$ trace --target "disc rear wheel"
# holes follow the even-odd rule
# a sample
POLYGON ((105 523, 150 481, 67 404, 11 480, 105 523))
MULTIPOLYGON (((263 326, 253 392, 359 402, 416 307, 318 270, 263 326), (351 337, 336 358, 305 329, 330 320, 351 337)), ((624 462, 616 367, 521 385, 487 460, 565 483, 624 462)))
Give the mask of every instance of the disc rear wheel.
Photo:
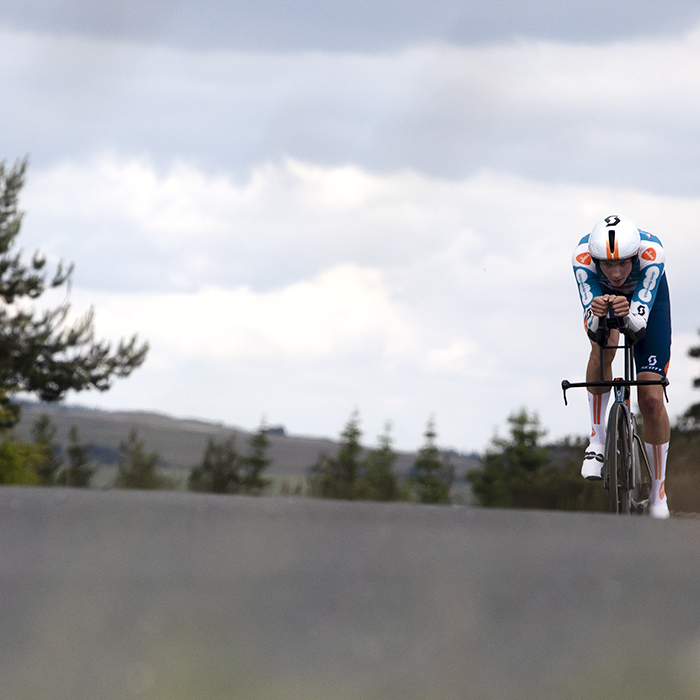
POLYGON ((636 431, 636 426, 633 421, 633 428, 635 428, 633 443, 634 444, 633 457, 633 480, 630 491, 631 497, 631 512, 641 515, 648 515, 649 509, 649 500, 652 478, 647 456, 640 438, 636 431))

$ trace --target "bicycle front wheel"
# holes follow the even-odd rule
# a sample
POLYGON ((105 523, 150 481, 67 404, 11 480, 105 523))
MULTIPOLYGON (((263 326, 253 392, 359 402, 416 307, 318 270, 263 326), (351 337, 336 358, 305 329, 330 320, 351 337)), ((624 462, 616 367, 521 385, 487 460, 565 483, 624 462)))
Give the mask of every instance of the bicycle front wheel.
POLYGON ((630 476, 632 465, 632 452, 629 416, 622 403, 614 403, 611 409, 608 421, 605 451, 605 466, 607 474, 607 484, 609 491, 610 513, 630 514, 630 476))

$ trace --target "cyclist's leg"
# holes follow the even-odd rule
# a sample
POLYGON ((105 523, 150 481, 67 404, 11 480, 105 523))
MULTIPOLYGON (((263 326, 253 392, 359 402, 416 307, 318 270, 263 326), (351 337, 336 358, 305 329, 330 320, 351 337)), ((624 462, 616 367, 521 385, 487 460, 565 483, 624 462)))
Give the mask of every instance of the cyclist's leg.
MULTIPOLYGON (((606 412, 611 390, 600 387, 590 387, 587 392, 591 424, 591 431, 589 445, 586 449, 581 471, 582 476, 590 480, 600 480, 604 458, 604 449, 606 437, 606 412)), ((591 341, 591 349, 586 372, 586 381, 591 382, 599 381, 601 377, 601 363, 600 348, 595 342, 591 341)), ((604 351, 603 363, 604 361, 603 378, 609 381, 612 377, 612 364, 619 338, 618 330, 612 330, 608 342, 612 349, 604 351)))
MULTIPOLYGON (((668 415, 664 403, 663 389, 659 386, 639 386, 638 391, 638 397, 640 409, 643 417, 643 437, 647 455, 652 472, 652 485, 650 495, 650 512, 652 516, 662 518, 670 517, 665 488, 665 482, 667 459, 670 437, 670 427, 668 415)), ((643 372, 638 375, 639 380, 649 380, 658 379, 660 375, 650 372, 643 372)))
MULTIPOLYGON (((643 437, 652 472, 652 488, 650 496, 650 513, 657 517, 668 517, 669 513, 665 490, 666 463, 670 437, 670 426, 662 386, 639 386, 638 391, 638 400, 643 419, 643 437)), ((667 282, 664 274, 661 280, 655 303, 648 320, 646 335, 635 348, 635 359, 639 380, 654 380, 665 377, 670 359, 671 335, 670 308, 667 282)))
MULTIPOLYGON (((591 350, 588 361, 586 373, 586 382, 592 382, 601 381, 601 370, 600 347, 597 343, 589 339, 591 346, 591 350)), ((603 358, 604 366, 603 380, 610 381, 612 378, 612 363, 615 356, 617 346, 619 342, 619 330, 612 329, 608 340, 607 347, 611 349, 605 349, 603 358)), ((594 394, 601 394, 609 392, 609 389, 601 387, 592 387, 587 390, 594 394)))
MULTIPOLYGON (((638 386, 638 401, 643 420, 643 440, 649 444, 664 444, 670 440, 670 423, 665 404, 665 399, 662 387, 657 385, 651 386, 638 386)), ((665 375, 649 372, 640 372, 637 376, 638 380, 658 380, 665 375)))

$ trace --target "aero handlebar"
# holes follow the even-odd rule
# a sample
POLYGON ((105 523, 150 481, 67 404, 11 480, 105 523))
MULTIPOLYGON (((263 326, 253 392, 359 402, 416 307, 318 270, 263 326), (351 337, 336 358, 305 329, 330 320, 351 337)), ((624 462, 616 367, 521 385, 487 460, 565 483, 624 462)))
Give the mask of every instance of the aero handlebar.
POLYGON ((643 380, 633 379, 632 350, 633 346, 625 334, 625 345, 607 346, 610 330, 615 329, 624 330, 623 319, 613 316, 610 309, 608 316, 600 318, 601 332, 596 341, 600 347, 601 361, 601 380, 594 382, 581 382, 573 383, 563 379, 561 384, 563 392, 564 404, 568 405, 566 394, 567 390, 573 388, 604 387, 625 387, 658 385, 663 387, 664 395, 668 403, 666 388, 669 384, 669 380, 665 377, 655 380, 643 380), (625 349, 625 379, 619 378, 608 381, 603 379, 603 353, 605 349, 617 349, 620 348, 625 349))

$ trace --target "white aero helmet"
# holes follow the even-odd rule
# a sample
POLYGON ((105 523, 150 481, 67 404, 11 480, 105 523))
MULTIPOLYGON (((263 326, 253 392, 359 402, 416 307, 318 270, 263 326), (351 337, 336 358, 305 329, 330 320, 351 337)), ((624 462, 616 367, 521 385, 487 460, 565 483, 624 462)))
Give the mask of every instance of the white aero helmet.
POLYGON ((629 219, 623 216, 612 215, 605 218, 596 223, 590 234, 588 247, 591 257, 598 260, 620 260, 633 257, 638 253, 641 243, 639 231, 635 224, 629 219))

